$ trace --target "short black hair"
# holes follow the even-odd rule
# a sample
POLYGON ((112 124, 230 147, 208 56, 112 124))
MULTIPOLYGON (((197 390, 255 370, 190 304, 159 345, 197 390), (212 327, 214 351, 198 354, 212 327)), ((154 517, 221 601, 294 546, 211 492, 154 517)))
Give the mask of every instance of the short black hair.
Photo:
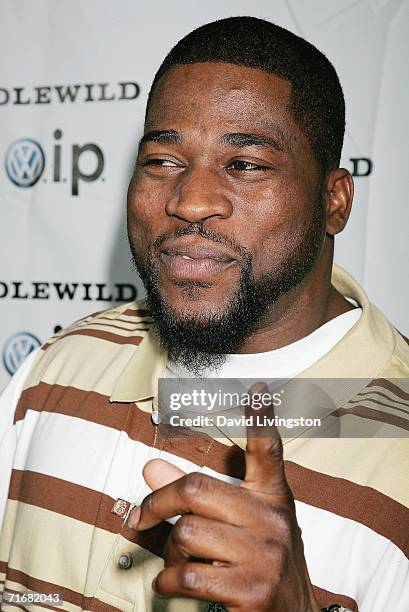
POLYGON ((345 128, 345 105, 343 93, 336 71, 326 56, 311 44, 288 30, 262 19, 248 16, 239 16, 219 20, 199 27, 180 40, 167 55, 156 74, 150 91, 147 106, 147 112, 158 81, 172 66, 202 62, 219 62, 260 69, 278 76, 289 81, 292 85, 290 108, 293 118, 306 135, 321 171, 325 174, 338 167, 340 160, 345 128))

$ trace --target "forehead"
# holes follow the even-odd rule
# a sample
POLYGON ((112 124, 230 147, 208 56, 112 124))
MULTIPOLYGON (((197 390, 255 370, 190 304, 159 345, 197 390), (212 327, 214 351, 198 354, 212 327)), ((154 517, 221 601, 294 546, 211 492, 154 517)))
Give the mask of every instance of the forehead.
POLYGON ((306 140, 291 116, 289 105, 292 87, 290 82, 276 75, 257 69, 222 63, 195 63, 186 65, 175 66, 165 73, 158 83, 151 101, 146 123, 146 130, 161 129, 186 129, 190 127, 200 131, 254 131, 267 132, 275 126, 282 130, 293 140, 306 140))

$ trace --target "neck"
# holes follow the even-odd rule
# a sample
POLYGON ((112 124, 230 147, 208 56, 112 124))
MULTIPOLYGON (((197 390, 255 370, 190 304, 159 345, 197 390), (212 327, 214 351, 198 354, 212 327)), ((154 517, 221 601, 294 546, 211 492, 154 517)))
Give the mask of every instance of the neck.
POLYGON ((332 258, 332 250, 327 242, 326 246, 313 269, 302 282, 280 298, 269 310, 253 335, 247 339, 240 349, 239 353, 256 353, 274 350, 290 344, 305 337, 327 322, 348 311, 354 309, 353 305, 349 302, 331 285, 332 258))

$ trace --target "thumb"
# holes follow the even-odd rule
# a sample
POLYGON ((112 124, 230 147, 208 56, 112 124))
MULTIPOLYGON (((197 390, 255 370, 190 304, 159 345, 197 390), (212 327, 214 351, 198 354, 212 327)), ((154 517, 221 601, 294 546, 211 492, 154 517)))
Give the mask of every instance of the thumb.
POLYGON ((180 478, 185 475, 185 472, 171 463, 161 459, 153 459, 146 463, 143 469, 143 476, 148 486, 154 491, 180 478))

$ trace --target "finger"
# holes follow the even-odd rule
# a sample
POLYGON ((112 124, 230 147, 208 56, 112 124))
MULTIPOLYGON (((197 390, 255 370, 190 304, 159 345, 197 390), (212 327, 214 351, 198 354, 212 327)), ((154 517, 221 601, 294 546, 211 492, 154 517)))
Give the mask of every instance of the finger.
MULTIPOLYGON (((155 459, 147 462, 144 467, 142 472, 145 480, 149 487, 154 491, 184 476, 186 473, 178 467, 167 461, 159 459, 155 459)), ((140 507, 135 507, 131 512, 128 518, 128 526, 134 528, 138 523, 140 517, 141 509, 140 507)))
POLYGON ((252 416, 252 425, 247 426, 246 467, 245 478, 242 487, 263 493, 273 494, 279 496, 291 494, 285 477, 283 455, 283 448, 281 438, 274 422, 274 405, 267 386, 263 383, 258 383, 249 390, 254 402, 246 410, 246 416, 252 416))
POLYGON ((166 568, 159 573, 152 585, 154 590, 159 594, 163 596, 167 596, 182 595, 207 601, 222 601, 227 607, 238 600, 243 586, 243 582, 239 574, 234 568, 226 567, 214 566, 202 563, 189 562, 183 565, 166 568))
POLYGON ((198 516, 189 514, 181 517, 171 531, 164 551, 165 567, 184 564, 192 557, 232 564, 239 564, 248 554, 249 546, 253 546, 253 540, 249 545, 249 540, 255 539, 249 532, 241 527, 230 525, 198 516), (231 542, 231 546, 226 546, 226 542, 231 542))
POLYGON ((186 474, 185 472, 176 466, 169 462, 161 459, 153 459, 146 463, 143 469, 143 477, 150 488, 154 491, 180 478, 186 474))
MULTIPOLYGON (((130 526, 139 530, 146 530, 171 517, 191 513, 226 523, 247 526, 257 523, 258 499, 249 500, 247 494, 240 488, 199 472, 192 472, 152 493, 144 499, 139 509, 139 523, 130 520, 130 526)), ((134 509, 133 513, 136 519, 138 513, 134 509)))

